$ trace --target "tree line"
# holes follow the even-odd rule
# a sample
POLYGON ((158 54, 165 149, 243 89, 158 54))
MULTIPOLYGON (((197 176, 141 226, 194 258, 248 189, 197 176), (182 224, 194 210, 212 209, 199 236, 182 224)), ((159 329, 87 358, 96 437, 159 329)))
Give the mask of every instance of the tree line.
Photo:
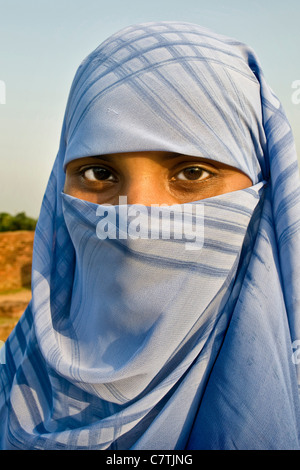
POLYGON ((37 220, 27 216, 25 212, 20 212, 14 216, 8 213, 2 212, 0 214, 0 232, 10 231, 25 230, 35 230, 37 220))

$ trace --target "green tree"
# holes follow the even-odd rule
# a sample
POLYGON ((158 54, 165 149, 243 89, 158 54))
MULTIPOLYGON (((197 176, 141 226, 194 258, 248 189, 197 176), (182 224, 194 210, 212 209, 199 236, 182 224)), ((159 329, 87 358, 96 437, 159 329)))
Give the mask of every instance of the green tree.
POLYGON ((35 230, 37 220, 32 218, 28 217, 25 212, 21 212, 13 216, 8 213, 2 212, 0 215, 0 232, 8 231, 25 230, 35 230))

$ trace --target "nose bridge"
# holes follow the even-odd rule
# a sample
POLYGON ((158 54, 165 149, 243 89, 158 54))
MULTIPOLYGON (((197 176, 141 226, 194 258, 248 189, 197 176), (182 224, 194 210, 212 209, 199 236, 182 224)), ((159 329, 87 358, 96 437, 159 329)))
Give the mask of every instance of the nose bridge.
POLYGON ((147 206, 154 204, 172 204, 174 201, 168 189, 167 177, 167 173, 164 167, 161 163, 162 157, 160 152, 143 152, 143 154, 135 153, 129 153, 122 156, 122 182, 121 195, 127 197, 127 204, 141 204, 147 206))
POLYGON ((133 174, 128 180, 124 188, 124 193, 127 197, 127 204, 141 204, 147 206, 155 203, 159 203, 161 199, 165 199, 162 182, 153 176, 145 174, 133 174))

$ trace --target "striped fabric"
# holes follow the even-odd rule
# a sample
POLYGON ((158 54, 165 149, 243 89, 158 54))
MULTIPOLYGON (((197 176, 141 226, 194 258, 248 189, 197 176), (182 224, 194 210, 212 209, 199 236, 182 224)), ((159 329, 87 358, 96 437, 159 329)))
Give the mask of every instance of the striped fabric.
MULTIPOLYGON (((299 449, 300 410, 298 389, 299 365, 293 348, 300 337, 299 279, 300 275, 300 199, 297 160, 291 129, 279 102, 266 83, 255 53, 238 41, 218 35, 196 25, 176 22, 160 22, 131 26, 110 37, 84 60, 74 78, 66 110, 58 153, 45 194, 35 235, 32 278, 32 300, 1 351, 0 382, 0 449, 299 449), (208 158, 236 167, 248 175, 254 184, 249 188, 198 201, 192 205, 203 208, 204 238, 200 249, 186 249, 185 240, 176 237, 160 238, 100 239, 97 234, 99 206, 63 194, 66 164, 79 157, 146 150, 161 150, 208 158)), ((122 222, 121 206, 117 206, 116 229, 122 222)), ((187 207, 183 204, 176 208, 179 212, 187 207)), ((146 216, 141 222, 141 229, 147 221, 146 216)))

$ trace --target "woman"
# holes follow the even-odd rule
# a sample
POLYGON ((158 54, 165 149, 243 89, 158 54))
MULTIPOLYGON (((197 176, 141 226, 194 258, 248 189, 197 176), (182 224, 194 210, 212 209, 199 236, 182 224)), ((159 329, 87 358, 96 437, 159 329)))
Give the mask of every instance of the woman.
POLYGON ((245 45, 189 23, 163 22, 130 26, 105 41, 79 66, 69 96, 58 153, 42 205, 34 243, 32 282, 32 301, 5 345, 5 363, 1 367, 0 435, 2 449, 299 449, 300 414, 298 388, 299 371, 293 348, 300 336, 299 313, 299 186, 296 154, 290 127, 278 101, 267 86, 255 54, 245 45), (148 222, 158 221, 141 208, 164 204, 174 209, 173 217, 195 211, 183 228, 175 223, 170 236, 151 236, 148 222), (194 225, 204 228, 202 240, 193 246, 194 225))

